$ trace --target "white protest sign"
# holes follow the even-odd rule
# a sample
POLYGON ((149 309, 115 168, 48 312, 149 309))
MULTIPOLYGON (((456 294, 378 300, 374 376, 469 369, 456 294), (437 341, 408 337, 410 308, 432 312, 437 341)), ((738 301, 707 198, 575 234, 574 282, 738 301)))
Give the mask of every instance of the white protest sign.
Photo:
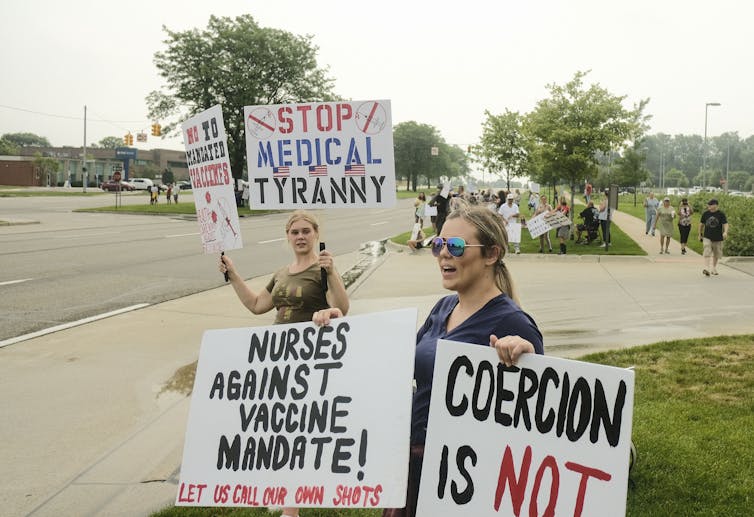
POLYGON ((437 349, 417 515, 450 517, 515 515, 616 516, 625 514, 633 411, 634 373, 630 370, 525 353, 515 367, 505 368, 492 348, 440 340, 437 349))
POLYGON ((418 235, 422 228, 421 229, 421 224, 417 222, 418 223, 415 223, 412 229, 410 239, 415 241, 418 237, 418 235))
POLYGON ((436 206, 432 206, 426 205, 425 207, 424 216, 427 217, 437 216, 437 208, 436 206))
POLYGON ((511 243, 521 243, 522 224, 514 221, 510 221, 506 226, 506 230, 508 237, 508 241, 511 243))
POLYGON ((243 246, 233 184, 233 180, 228 155, 228 148, 221 106, 216 105, 183 122, 182 127, 187 160, 202 244, 205 253, 212 253, 237 249, 243 246))
POLYGON ((559 211, 555 211, 554 213, 544 212, 526 221, 527 227, 532 238, 535 238, 551 229, 566 225, 570 225, 570 221, 566 215, 559 211))
POLYGON ((370 508, 404 506, 408 471, 413 369, 417 313, 416 308, 334 319, 329 327, 318 327, 311 323, 207 331, 203 337, 191 401, 176 505, 187 506, 273 506, 370 508))
POLYGON ((248 106, 244 108, 248 168, 251 194, 251 209, 270 209, 378 207, 389 207, 395 205, 395 174, 390 100, 370 100, 364 101, 248 106))
POLYGON ((529 185, 529 189, 531 192, 538 193, 540 192, 540 186, 539 184, 534 182, 530 182, 529 185))

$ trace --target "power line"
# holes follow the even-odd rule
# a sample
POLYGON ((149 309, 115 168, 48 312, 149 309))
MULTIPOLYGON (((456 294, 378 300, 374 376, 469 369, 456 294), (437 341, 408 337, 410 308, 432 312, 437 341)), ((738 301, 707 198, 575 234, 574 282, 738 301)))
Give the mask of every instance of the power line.
MULTIPOLYGON (((48 113, 11 106, 0 104, 0 108, 4 108, 17 111, 55 118, 71 120, 83 121, 83 116, 71 116, 48 113)), ((137 120, 119 120, 97 119, 87 118, 87 121, 117 124, 135 124, 148 123, 149 121, 145 119, 137 120)))

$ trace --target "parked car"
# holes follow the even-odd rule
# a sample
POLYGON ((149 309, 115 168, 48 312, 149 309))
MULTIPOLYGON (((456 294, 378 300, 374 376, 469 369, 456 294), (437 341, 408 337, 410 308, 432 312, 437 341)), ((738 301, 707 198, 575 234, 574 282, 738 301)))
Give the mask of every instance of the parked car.
POLYGON ((154 184, 152 180, 148 178, 131 178, 129 181, 134 187, 137 190, 149 190, 154 184))
POLYGON ((136 189, 131 183, 124 181, 117 182, 111 180, 103 182, 101 185, 102 190, 109 191, 132 191, 136 189))
POLYGON ((188 181, 182 180, 177 182, 176 183, 180 190, 187 190, 192 188, 191 183, 188 181))

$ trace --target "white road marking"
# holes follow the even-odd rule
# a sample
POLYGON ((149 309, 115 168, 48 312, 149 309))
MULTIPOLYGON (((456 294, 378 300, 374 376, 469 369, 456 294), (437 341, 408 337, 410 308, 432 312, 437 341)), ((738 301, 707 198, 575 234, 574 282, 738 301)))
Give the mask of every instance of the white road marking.
POLYGON ((94 236, 113 235, 113 232, 98 232, 100 233, 77 234, 71 235, 66 234, 66 235, 54 236, 51 238, 58 239, 82 238, 92 237, 94 236))
POLYGON ((380 221, 382 222, 377 222, 369 224, 372 226, 377 226, 387 224, 390 222, 388 221, 380 221))
POLYGON ((0 286, 11 285, 25 282, 33 280, 32 278, 27 278, 25 279, 14 280, 10 281, 0 282, 0 286))
POLYGON ((274 239, 261 241, 258 241, 258 244, 265 244, 269 243, 278 242, 286 240, 286 238, 278 238, 274 239))
POLYGON ((149 306, 151 304, 142 303, 105 313, 93 316, 72 322, 59 325, 20 336, 0 341, 0 348, 27 340, 43 336, 48 334, 82 325, 134 310, 149 306))
POLYGON ((179 237, 188 236, 192 236, 199 235, 199 232, 195 232, 195 233, 175 234, 171 235, 167 235, 164 237, 169 238, 179 237))

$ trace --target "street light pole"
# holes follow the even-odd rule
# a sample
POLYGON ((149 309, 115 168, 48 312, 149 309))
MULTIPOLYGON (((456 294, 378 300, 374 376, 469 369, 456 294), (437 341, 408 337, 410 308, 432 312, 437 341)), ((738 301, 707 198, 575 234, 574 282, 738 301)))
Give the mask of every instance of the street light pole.
POLYGON ((707 131, 708 109, 711 106, 721 106, 721 104, 717 102, 705 103, 705 119, 704 134, 703 153, 702 176, 702 188, 706 189, 706 167, 707 145, 707 131))

